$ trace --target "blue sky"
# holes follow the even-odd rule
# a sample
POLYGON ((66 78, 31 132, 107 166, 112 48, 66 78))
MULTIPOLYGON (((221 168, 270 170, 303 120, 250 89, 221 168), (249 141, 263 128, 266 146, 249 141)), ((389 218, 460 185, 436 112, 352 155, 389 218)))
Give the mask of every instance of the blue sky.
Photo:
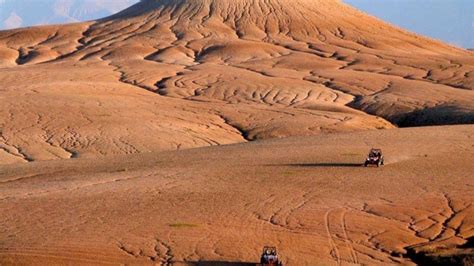
POLYGON ((65 23, 90 20, 107 16, 117 12, 139 1, 137 0, 0 0, 0 29, 4 29, 22 27, 36 25, 65 23))
MULTIPOLYGON (((415 32, 445 41, 451 44, 467 48, 474 48, 474 0, 343 0, 347 3, 391 23, 415 32)), ((60 23, 89 20, 109 15, 132 4, 139 0, 0 0, 0 29, 20 27, 43 24, 60 23)))
POLYGON ((406 29, 444 41, 457 46, 468 48, 474 48, 474 0, 343 0, 346 2, 366 12, 406 29))

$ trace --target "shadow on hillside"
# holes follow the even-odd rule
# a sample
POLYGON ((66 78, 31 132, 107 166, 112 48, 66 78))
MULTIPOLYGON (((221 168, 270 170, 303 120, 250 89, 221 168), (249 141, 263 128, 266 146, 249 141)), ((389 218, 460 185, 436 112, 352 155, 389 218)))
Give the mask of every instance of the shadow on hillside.
POLYGON ((201 261, 197 262, 190 262, 185 265, 196 266, 253 266, 257 265, 256 263, 244 262, 235 262, 217 261, 201 261))
POLYGON ((363 166, 363 164, 357 163, 306 163, 304 164, 288 164, 282 165, 280 166, 297 167, 315 168, 324 167, 336 167, 334 168, 341 167, 350 167, 348 168, 355 167, 359 167, 363 166))
POLYGON ((409 259, 413 262, 418 265, 425 266, 440 266, 449 265, 470 266, 474 265, 474 237, 466 239, 466 243, 457 247, 436 249, 430 250, 424 250, 418 251, 412 248, 405 248, 406 252, 405 254, 394 254, 394 256, 401 256, 409 259))

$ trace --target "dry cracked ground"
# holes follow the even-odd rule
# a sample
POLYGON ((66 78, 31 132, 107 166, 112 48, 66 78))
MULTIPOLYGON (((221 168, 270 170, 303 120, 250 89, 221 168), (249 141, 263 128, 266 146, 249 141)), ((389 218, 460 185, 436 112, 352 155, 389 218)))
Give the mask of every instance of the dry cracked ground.
POLYGON ((276 245, 286 265, 411 264, 426 259, 422 252, 441 254, 456 252, 458 259, 472 251, 474 231, 473 187, 474 155, 473 126, 474 118, 474 53, 401 30, 334 0, 145 0, 116 15, 94 22, 0 31, 0 263, 42 264, 61 263, 136 263, 210 265, 245 265, 257 262, 262 245, 276 245), (381 169, 360 167, 369 148, 382 147, 389 163, 381 169))

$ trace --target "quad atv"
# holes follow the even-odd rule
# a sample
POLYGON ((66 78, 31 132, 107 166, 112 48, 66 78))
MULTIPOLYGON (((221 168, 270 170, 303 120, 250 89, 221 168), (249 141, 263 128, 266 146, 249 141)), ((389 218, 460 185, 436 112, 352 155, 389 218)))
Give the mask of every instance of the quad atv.
POLYGON ((276 249, 275 247, 269 247, 267 246, 263 248, 263 250, 262 255, 260 261, 260 265, 265 266, 283 266, 282 262, 279 260, 276 249))
POLYGON ((371 149, 367 158, 364 164, 365 167, 367 167, 370 165, 375 165, 378 167, 380 167, 382 165, 384 165, 384 157, 382 153, 381 149, 371 149))

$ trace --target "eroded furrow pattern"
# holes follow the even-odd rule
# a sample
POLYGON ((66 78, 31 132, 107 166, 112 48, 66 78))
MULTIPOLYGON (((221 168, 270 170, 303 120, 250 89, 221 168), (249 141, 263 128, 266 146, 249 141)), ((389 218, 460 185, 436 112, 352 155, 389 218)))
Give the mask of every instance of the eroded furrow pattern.
POLYGON ((0 154, 8 162, 125 154, 225 144, 267 138, 314 135, 320 133, 390 128, 394 125, 403 126, 473 123, 474 83, 472 53, 399 30, 337 1, 276 0, 260 1, 240 0, 230 1, 145 0, 116 15, 93 22, 3 31, 0 36, 1 122, 4 139, 0 154), (26 108, 43 116, 39 119, 31 114, 8 116, 26 108))

